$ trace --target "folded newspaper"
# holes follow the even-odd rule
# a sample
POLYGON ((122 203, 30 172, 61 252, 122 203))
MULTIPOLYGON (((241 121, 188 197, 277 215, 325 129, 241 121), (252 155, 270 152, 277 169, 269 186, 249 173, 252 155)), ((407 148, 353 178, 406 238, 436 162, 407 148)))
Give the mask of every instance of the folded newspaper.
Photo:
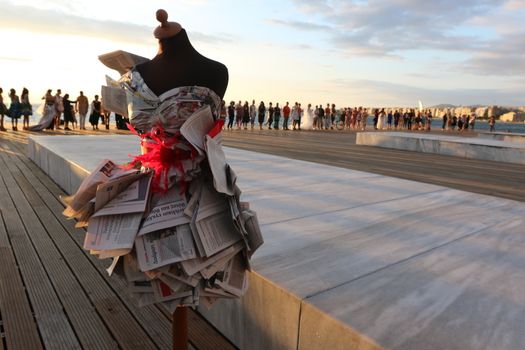
POLYGON ((104 105, 123 114, 129 110, 132 126, 136 117, 142 127, 147 118, 157 118, 151 130, 145 130, 140 134, 143 153, 124 167, 106 159, 102 160, 84 181, 73 196, 62 198, 66 208, 63 215, 77 219, 77 227, 87 227, 83 248, 102 259, 114 259, 108 269, 109 274, 121 274, 140 306, 162 303, 172 311, 178 306, 211 306, 220 298, 239 298, 248 288, 247 272, 250 268, 249 260, 263 240, 256 214, 247 203, 240 200, 241 192, 236 183, 236 175, 228 164, 221 145, 221 125, 215 104, 200 91, 156 100, 146 94, 134 80, 133 66, 145 62, 144 58, 121 51, 99 56, 105 64, 125 75, 118 82, 107 77, 109 87, 103 89, 104 105))

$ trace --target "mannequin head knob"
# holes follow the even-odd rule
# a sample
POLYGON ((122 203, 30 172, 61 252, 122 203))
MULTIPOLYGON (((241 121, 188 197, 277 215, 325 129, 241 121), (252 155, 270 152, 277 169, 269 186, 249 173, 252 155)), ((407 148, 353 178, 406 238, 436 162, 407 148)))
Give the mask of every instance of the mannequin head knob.
POLYGON ((156 18, 161 24, 154 30, 154 34, 155 38, 160 39, 171 37, 179 33, 182 28, 180 24, 176 22, 168 22, 168 14, 164 9, 160 9, 156 11, 156 18))
POLYGON ((168 14, 165 10, 161 9, 160 9, 156 11, 156 19, 160 22, 162 27, 164 27, 168 19, 168 14))

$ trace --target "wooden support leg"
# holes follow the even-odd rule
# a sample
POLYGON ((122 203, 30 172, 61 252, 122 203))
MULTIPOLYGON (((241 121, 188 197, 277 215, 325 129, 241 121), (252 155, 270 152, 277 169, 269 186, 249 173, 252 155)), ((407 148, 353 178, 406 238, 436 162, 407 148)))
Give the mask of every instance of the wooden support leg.
POLYGON ((173 315, 172 324, 173 346, 173 350, 188 350, 188 336, 187 315, 187 311, 186 307, 177 307, 173 315))

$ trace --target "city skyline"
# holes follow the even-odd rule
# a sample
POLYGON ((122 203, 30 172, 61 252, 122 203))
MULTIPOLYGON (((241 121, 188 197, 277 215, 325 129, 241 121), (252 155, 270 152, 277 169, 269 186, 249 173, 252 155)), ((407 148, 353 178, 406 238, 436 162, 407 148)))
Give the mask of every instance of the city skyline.
POLYGON ((80 89, 90 96, 98 92, 107 75, 118 79, 118 74, 103 66, 97 59, 98 55, 120 49, 151 58, 157 51, 157 41, 151 33, 158 24, 154 13, 159 7, 167 10, 171 21, 177 21, 186 29, 194 47, 205 56, 224 63, 229 69, 230 80, 225 99, 307 103, 318 104, 335 103, 339 106, 416 106, 419 99, 427 106, 445 103, 460 105, 525 105, 523 90, 525 81, 525 0, 499 1, 469 0, 458 3, 447 0, 423 2, 412 0, 365 1, 221 1, 158 1, 151 3, 132 1, 104 1, 24 0, 12 1, 0 0, 0 32, 4 49, 0 55, 0 85, 6 94, 11 87, 20 92, 23 86, 30 88, 32 102, 36 103, 48 88, 57 89, 76 97, 80 89))

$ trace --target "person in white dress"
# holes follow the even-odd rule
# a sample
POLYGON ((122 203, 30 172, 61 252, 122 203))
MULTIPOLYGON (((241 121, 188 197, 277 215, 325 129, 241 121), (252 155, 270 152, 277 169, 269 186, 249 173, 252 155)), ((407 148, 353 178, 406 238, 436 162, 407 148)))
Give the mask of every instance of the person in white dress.
POLYGON ((386 115, 384 108, 382 108, 380 112, 378 117, 377 128, 378 130, 382 130, 384 128, 386 115))
POLYGON ((311 104, 308 104, 307 108, 304 114, 304 118, 302 119, 301 124, 302 128, 306 130, 312 130, 314 125, 314 111, 311 104))

